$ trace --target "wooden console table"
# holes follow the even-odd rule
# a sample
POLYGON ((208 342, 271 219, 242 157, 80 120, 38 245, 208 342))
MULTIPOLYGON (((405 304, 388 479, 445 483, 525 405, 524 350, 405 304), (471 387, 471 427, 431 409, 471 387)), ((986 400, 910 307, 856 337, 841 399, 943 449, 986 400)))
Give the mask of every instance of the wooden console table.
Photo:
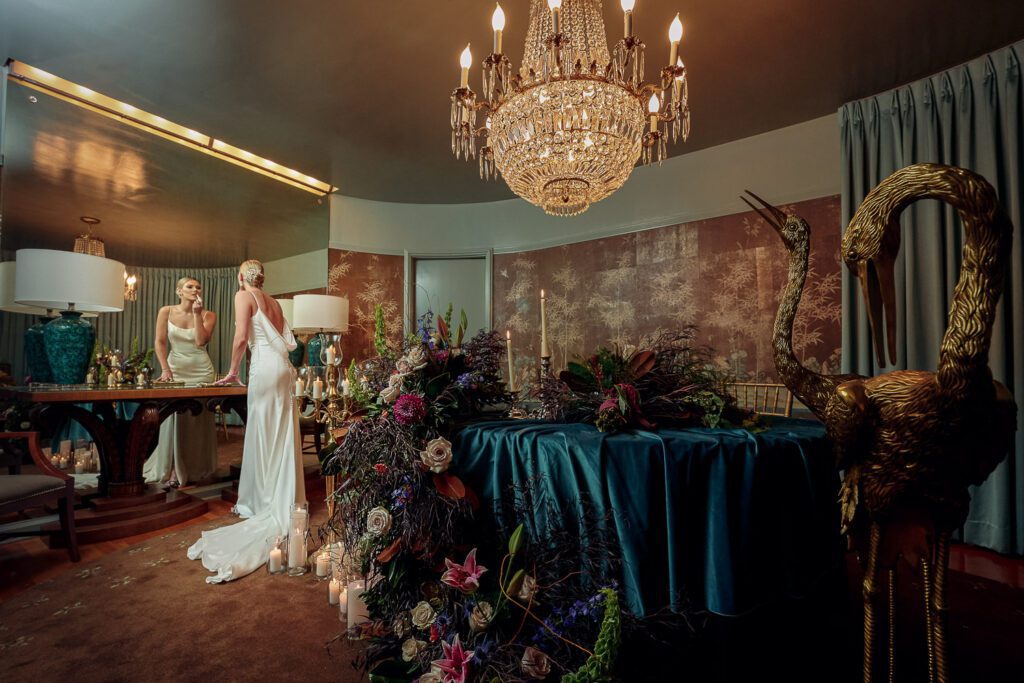
MULTIPOLYGON (((75 511, 79 543, 105 541, 163 528, 204 514, 209 507, 206 501, 179 490, 167 491, 154 484, 147 485, 143 476, 143 464, 156 446, 161 422, 172 414, 188 412, 197 415, 204 409, 212 410, 219 406, 223 412, 234 410, 245 423, 246 417, 246 386, 226 387, 185 387, 142 389, 133 388, 70 390, 29 387, 8 388, 0 390, 1 397, 34 404, 31 414, 34 427, 38 430, 51 432, 69 419, 76 421, 94 438, 100 458, 99 495, 89 500, 87 509, 75 511), (140 404, 131 419, 120 418, 115 405, 122 400, 140 404)), ((51 535, 51 546, 59 545, 59 534, 51 535)))

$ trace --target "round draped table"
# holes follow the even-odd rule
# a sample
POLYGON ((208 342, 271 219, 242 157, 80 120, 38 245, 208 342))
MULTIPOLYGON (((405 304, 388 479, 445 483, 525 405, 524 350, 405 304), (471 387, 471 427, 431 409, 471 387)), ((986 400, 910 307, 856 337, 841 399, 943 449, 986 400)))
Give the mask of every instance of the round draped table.
POLYGON ((771 420, 769 429, 758 433, 737 429, 691 429, 602 433, 590 425, 520 421, 480 422, 464 428, 455 439, 453 469, 480 497, 484 513, 507 533, 521 520, 531 529, 546 528, 549 523, 578 532, 580 515, 589 515, 618 541, 623 562, 620 580, 629 610, 643 616, 667 607, 704 610, 732 617, 785 598, 805 596, 817 582, 841 564, 843 554, 837 500, 839 481, 823 425, 814 421, 780 418, 771 420), (517 520, 508 495, 510 487, 531 487, 536 503, 523 513, 528 518, 517 520))

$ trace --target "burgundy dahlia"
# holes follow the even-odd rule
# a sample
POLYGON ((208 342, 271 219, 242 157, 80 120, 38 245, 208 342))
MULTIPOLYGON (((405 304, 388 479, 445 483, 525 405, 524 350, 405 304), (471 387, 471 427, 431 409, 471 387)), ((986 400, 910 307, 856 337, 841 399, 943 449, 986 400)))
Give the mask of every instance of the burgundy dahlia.
POLYGON ((400 424, 407 425, 411 425, 419 423, 426 417, 427 411, 426 403, 422 397, 412 394, 403 394, 397 399, 393 409, 395 420, 400 424))

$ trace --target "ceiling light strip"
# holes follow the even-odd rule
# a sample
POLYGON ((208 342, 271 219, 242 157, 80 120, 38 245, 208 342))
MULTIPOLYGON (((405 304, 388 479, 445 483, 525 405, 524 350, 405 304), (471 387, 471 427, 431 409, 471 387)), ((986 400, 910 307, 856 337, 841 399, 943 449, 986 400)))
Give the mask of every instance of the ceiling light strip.
POLYGON ((110 97, 16 60, 8 60, 9 78, 18 83, 150 133, 317 195, 323 196, 338 189, 327 183, 222 141, 110 97))

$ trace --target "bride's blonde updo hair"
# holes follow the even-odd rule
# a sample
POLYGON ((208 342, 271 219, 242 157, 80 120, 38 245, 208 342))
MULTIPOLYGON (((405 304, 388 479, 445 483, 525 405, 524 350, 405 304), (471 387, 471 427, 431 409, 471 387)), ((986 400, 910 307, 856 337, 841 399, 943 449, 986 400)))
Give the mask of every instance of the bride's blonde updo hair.
POLYGON ((244 283, 256 288, 262 288, 265 278, 263 264, 258 260, 254 259, 250 259, 245 261, 240 265, 239 270, 244 283))
POLYGON ((193 281, 201 284, 198 279, 190 276, 186 276, 179 279, 176 284, 175 291, 180 294, 183 288, 188 282, 193 281))

